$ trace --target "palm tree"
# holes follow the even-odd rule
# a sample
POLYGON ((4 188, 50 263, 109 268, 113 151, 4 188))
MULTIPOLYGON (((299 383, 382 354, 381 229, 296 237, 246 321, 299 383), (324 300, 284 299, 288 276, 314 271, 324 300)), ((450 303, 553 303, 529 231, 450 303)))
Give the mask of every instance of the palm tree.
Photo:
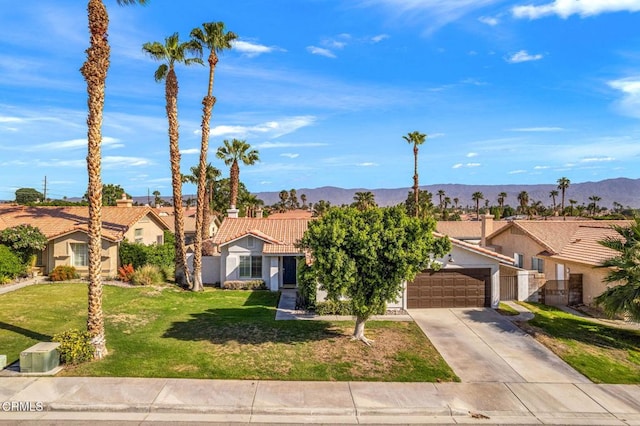
POLYGON ((415 131, 410 133, 403 137, 408 143, 413 144, 414 162, 414 178, 413 176, 414 183, 413 187, 415 207, 415 216, 418 217, 419 215, 419 188, 418 165, 418 153, 419 151, 418 146, 424 143, 428 135, 415 131))
POLYGON ((507 193, 505 192, 500 192, 498 195, 497 200, 501 210, 501 213, 504 207, 504 202, 507 197, 507 193))
POLYGON ((302 208, 306 210, 307 209, 309 208, 307 204, 307 197, 305 193, 301 194, 300 198, 303 204, 302 203, 302 208))
POLYGON ((444 190, 441 189, 437 191, 437 194, 439 198, 439 205, 442 210, 443 204, 443 198, 446 195, 444 190))
POLYGON ((448 205, 452 204, 451 203, 451 198, 447 196, 447 197, 444 198, 443 204, 444 210, 446 210, 448 205))
POLYGON ((456 210, 458 209, 459 199, 458 197, 454 197, 453 201, 455 206, 456 210))
POLYGON ((376 207, 377 205, 375 201, 375 195, 369 191, 364 192, 356 192, 353 198, 354 202, 353 206, 360 210, 365 210, 369 208, 376 207))
POLYGON ((202 28, 196 28, 191 31, 191 37, 203 47, 207 47, 210 51, 208 59, 209 69, 209 75, 207 95, 203 99, 203 113, 201 127, 201 142, 199 168, 197 187, 196 223, 196 233, 194 241, 194 251, 193 268, 194 280, 193 291, 200 291, 204 289, 202 281, 202 256, 201 251, 203 236, 204 211, 207 164, 207 156, 209 143, 211 114, 216 101, 213 95, 213 88, 216 66, 218 62, 218 53, 225 49, 231 49, 231 42, 238 37, 234 32, 225 32, 224 22, 210 22, 203 24, 202 28))
MULTIPOLYGON (((207 207, 203 209, 203 222, 200 229, 203 237, 208 234, 212 214, 214 214, 213 209, 213 202, 214 190, 217 180, 221 175, 220 170, 208 163, 206 168, 205 179, 205 201, 202 203, 207 207)), ((199 181, 200 170, 199 166, 194 166, 190 168, 191 174, 182 176, 182 182, 198 185, 199 181)), ((194 275, 195 273, 195 265, 194 267, 194 275)), ((194 258, 194 265, 195 263, 195 256, 194 258)))
MULTIPOLYGON (((82 67, 81 72, 87 84, 88 104, 87 132, 88 148, 87 159, 88 181, 88 205, 89 213, 88 236, 88 307, 87 330, 91 337, 91 343, 95 349, 94 353, 96 359, 100 359, 107 355, 102 306, 102 221, 101 216, 102 204, 101 157, 102 127, 105 93, 105 85, 110 59, 110 47, 107 39, 109 18, 106 7, 101 0, 89 0, 88 7, 89 48, 86 50, 87 58, 82 67)), ((117 0, 117 4, 145 4, 147 0, 117 0)))
POLYGON ((577 204, 577 200, 571 199, 569 199, 570 207, 570 216, 573 216, 573 213, 574 205, 577 204))
POLYGON ((608 237, 598 243, 619 253, 618 255, 602 262, 600 266, 609 268, 609 272, 604 281, 610 283, 624 283, 607 289, 602 294, 595 298, 595 302, 603 307, 606 313, 611 316, 618 314, 629 315, 634 321, 640 321, 640 218, 636 218, 634 223, 627 227, 616 225, 612 227, 619 235, 614 237, 608 237))
POLYGON ((285 190, 281 190, 279 193, 280 203, 280 208, 281 212, 283 212, 287 210, 287 203, 289 196, 289 192, 285 190))
POLYGON ((152 193, 154 196, 154 204, 156 207, 160 206, 161 202, 161 200, 160 195, 161 195, 160 191, 156 190, 152 193))
POLYGON ((297 196, 297 192, 294 188, 289 191, 289 199, 290 209, 293 210, 298 208, 299 204, 297 196))
POLYGON ((597 204, 601 199, 602 198, 596 195, 593 195, 588 198, 591 202, 592 201, 591 205, 592 209, 592 215, 595 216, 597 211, 599 211, 599 208, 597 204))
POLYGON ((223 146, 219 147, 217 151, 216 156, 224 161, 225 165, 230 166, 230 208, 235 210, 237 201, 238 194, 239 176, 240 172, 238 162, 240 161, 247 165, 252 165, 259 160, 259 154, 257 150, 251 148, 251 146, 243 140, 234 139, 232 141, 226 140, 223 141, 223 146))
POLYGON ((556 198, 559 194, 557 190, 551 190, 549 194, 550 198, 552 198, 553 211, 555 214, 556 208, 556 198))
POLYGON ((527 191, 522 191, 518 194, 517 198, 519 202, 520 208, 522 213, 525 214, 527 213, 529 201, 529 196, 527 191))
POLYGON ((565 215, 564 211, 565 203, 565 193, 568 188, 570 184, 570 180, 569 179, 565 177, 561 177, 561 178, 557 180, 558 185, 557 189, 561 190, 561 209, 563 216, 565 215))
POLYGON ((176 256, 175 261, 175 283, 185 288, 191 287, 187 264, 184 237, 184 224, 182 198, 182 183, 180 169, 179 132, 177 103, 178 95, 178 82, 174 67, 176 63, 183 63, 189 65, 196 63, 203 64, 202 60, 198 57, 187 57, 187 55, 201 55, 202 48, 199 44, 192 41, 180 43, 178 33, 175 33, 165 39, 165 44, 157 42, 148 42, 143 45, 143 51, 150 55, 153 59, 163 62, 155 72, 154 77, 157 82, 165 81, 166 111, 169 129, 169 145, 172 179, 174 207, 175 239, 176 256))
POLYGON ((475 201, 476 207, 476 219, 479 220, 479 206, 480 200, 484 199, 484 196, 482 192, 474 192, 472 195, 472 200, 475 201))

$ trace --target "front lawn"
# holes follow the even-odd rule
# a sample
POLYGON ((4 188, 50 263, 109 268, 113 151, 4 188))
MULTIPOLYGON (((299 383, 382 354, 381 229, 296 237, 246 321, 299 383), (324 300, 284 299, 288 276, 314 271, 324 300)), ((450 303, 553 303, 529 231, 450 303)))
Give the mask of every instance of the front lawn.
POLYGON ((611 383, 634 384, 640 383, 640 331, 631 331, 614 328, 594 323, 550 306, 538 304, 518 302, 535 313, 535 318, 522 325, 523 328, 533 334, 535 338, 541 342, 578 371, 596 383, 611 383))
MULTIPOLYGON (((124 288, 104 285, 104 310, 109 356, 103 360, 65 369, 60 375, 77 376, 111 376, 234 379, 311 380, 444 381, 459 380, 415 324, 402 322, 367 322, 367 336, 376 340, 373 348, 350 339, 354 322, 274 321, 278 293, 206 289, 205 293, 189 293, 170 286, 159 288, 124 288)), ((9 362, 17 360, 21 351, 39 341, 50 341, 53 334, 71 328, 85 329, 88 290, 84 284, 44 284, 29 287, 0 296, 0 354, 6 354, 9 362)))

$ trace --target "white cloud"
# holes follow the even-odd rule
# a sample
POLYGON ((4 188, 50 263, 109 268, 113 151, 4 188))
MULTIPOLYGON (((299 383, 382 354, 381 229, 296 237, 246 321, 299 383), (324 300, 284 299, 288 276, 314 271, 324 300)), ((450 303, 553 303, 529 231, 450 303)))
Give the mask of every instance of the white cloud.
MULTIPOLYGON (((102 163, 104 168, 129 167, 147 166, 152 164, 152 162, 146 158, 136 157, 114 156, 107 156, 102 158, 102 163)), ((87 161, 82 160, 85 166, 87 161)))
POLYGON ((251 126, 231 125, 223 125, 217 126, 210 130, 210 136, 228 136, 242 138, 252 135, 256 135, 266 136, 270 138, 276 138, 294 132, 299 129, 313 124, 317 119, 313 116, 295 116, 284 118, 278 121, 270 121, 251 126))
POLYGON ((384 40, 389 38, 389 35, 385 34, 381 34, 371 37, 371 41, 375 43, 378 43, 384 40))
POLYGON ((520 132, 552 132, 563 131, 566 129, 559 127, 528 127, 526 128, 516 128, 508 129, 509 131, 520 132))
POLYGON ((285 51, 284 49, 276 47, 263 45, 239 40, 233 41, 233 49, 234 49, 249 57, 254 57, 262 54, 269 53, 276 51, 285 51))
POLYGON ((456 163, 458 164, 454 164, 452 167, 453 169, 457 169, 463 167, 463 164, 461 163, 456 163))
MULTIPOLYGON (((82 149, 86 149, 88 144, 87 139, 72 139, 70 140, 44 143, 22 148, 19 149, 22 151, 29 152, 50 151, 67 150, 82 149)), ((118 139, 110 137, 104 137, 102 143, 102 148, 119 148, 125 146, 121 142, 120 144, 118 139)))
POLYGON ((535 165, 534 170, 541 170, 548 169, 551 167, 547 166, 536 166, 535 165))
POLYGON ((614 161, 616 159, 613 157, 608 156, 606 157, 591 157, 580 159, 579 162, 584 163, 606 162, 614 161))
POLYGON ((363 162, 361 163, 357 163, 356 166, 363 167, 371 167, 378 166, 378 164, 373 162, 363 162))
POLYGON ((473 163, 471 162, 466 164, 460 163, 455 164, 451 167, 454 169, 463 168, 463 167, 468 168, 480 167, 481 165, 481 163, 473 163))
POLYGON ((507 58, 504 59, 510 63, 517 63, 531 61, 535 61, 539 60, 543 58, 543 54, 536 54, 534 55, 530 54, 525 50, 521 50, 507 58))
POLYGON ((428 134, 427 137, 429 139, 434 139, 442 137, 446 136, 445 135, 445 133, 431 133, 433 134, 428 134))
POLYGON ((617 102, 617 106, 621 113, 633 117, 640 118, 640 77, 633 77, 635 78, 620 79, 607 82, 609 86, 621 92, 622 92, 622 99, 617 102))
POLYGON ((469 167, 477 167, 481 166, 481 163, 468 163, 464 166, 469 167))
POLYGON ((488 17, 482 16, 478 18, 478 21, 487 25, 491 26, 495 26, 499 24, 499 20, 497 18, 493 17, 488 17))
POLYGON ((313 147, 327 146, 329 144, 323 143, 303 143, 281 142, 265 142, 256 145, 256 148, 261 149, 285 148, 313 147))
POLYGON ((470 152, 466 154, 466 157, 471 158, 478 156, 479 154, 475 152, 470 152))
POLYGON ((538 5, 531 5, 515 6, 512 10, 513 16, 517 18, 527 18, 531 20, 540 18, 551 15, 557 15, 564 19, 576 14, 585 17, 597 15, 604 13, 620 12, 624 11, 631 12, 635 12, 640 11, 640 3, 636 0, 555 0, 554 2, 538 5))
POLYGON ((24 119, 18 117, 4 116, 0 116, 0 123, 21 123, 25 121, 24 119))
POLYGON ((299 155, 298 153, 283 153, 279 155, 283 157, 287 157, 293 159, 294 159, 300 156, 299 155))
POLYGON ((335 58, 337 57, 333 52, 328 49, 314 46, 308 46, 306 50, 312 54, 326 57, 331 58, 335 58))
POLYGON ((184 149, 180 150, 180 154, 189 155, 195 154, 199 154, 200 153, 200 149, 198 148, 192 148, 188 149, 184 149))
POLYGON ((508 174, 521 174, 526 173, 526 170, 520 170, 522 169, 518 170, 509 171, 508 174))

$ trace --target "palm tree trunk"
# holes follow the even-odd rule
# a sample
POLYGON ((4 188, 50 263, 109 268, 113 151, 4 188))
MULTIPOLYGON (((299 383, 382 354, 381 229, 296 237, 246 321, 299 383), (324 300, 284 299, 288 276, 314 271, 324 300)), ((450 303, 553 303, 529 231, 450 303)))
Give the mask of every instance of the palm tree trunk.
POLYGON ((169 144, 172 178, 174 213, 175 237, 175 249, 176 253, 175 264, 175 280, 176 284, 184 288, 191 287, 186 257, 186 250, 184 240, 184 215, 182 203, 182 185, 180 164, 178 117, 177 103, 178 89, 178 84, 175 72, 171 67, 166 78, 166 111, 168 119, 169 131, 169 144))
POLYGON ((413 176, 414 183, 413 188, 414 192, 415 212, 415 216, 418 217, 419 215, 419 189, 418 166, 418 148, 415 143, 413 148, 414 154, 414 178, 413 176))
POLYGON ((230 186, 231 184, 230 192, 231 208, 236 208, 237 204, 238 191, 239 181, 239 168, 237 160, 234 160, 230 169, 230 186))
POLYGON ((102 270, 101 225, 102 193, 101 170, 101 147, 102 135, 101 130, 104 104, 105 84, 109 64, 110 50, 107 39, 107 32, 109 19, 106 8, 101 0, 90 0, 88 4, 88 17, 90 34, 90 46, 87 50, 87 59, 83 66, 81 71, 87 83, 88 101, 88 152, 87 156, 89 221, 88 228, 88 271, 89 275, 88 292, 88 306, 87 329, 92 338, 91 342, 95 349, 95 358, 100 359, 107 355, 106 341, 102 308, 102 287, 101 274, 102 270))

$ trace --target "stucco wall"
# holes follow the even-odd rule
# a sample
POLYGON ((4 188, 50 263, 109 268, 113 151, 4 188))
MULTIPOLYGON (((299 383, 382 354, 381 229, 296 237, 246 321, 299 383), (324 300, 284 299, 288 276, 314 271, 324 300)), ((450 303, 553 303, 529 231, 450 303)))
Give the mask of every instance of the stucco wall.
MULTIPOLYGON (((488 245, 498 247, 498 253, 513 257, 515 252, 524 255, 523 265, 523 269, 532 270, 532 257, 538 257, 537 255, 544 250, 544 247, 537 243, 526 235, 512 234, 510 228, 493 237, 488 243, 488 245)), ((544 260, 544 270, 542 271, 547 279, 566 279, 564 278, 556 278, 556 272, 555 265, 552 265, 548 258, 544 257, 539 257, 544 260)))
MULTIPOLYGON (((79 243, 88 244, 88 239, 87 234, 78 231, 53 240, 49 242, 47 250, 47 260, 46 273, 51 272, 56 266, 63 265, 71 265, 72 260, 71 243, 79 243)), ((118 252, 117 243, 102 239, 102 276, 116 276, 118 265, 118 252)), ((75 266, 78 273, 82 276, 88 275, 88 267, 75 266)))
MULTIPOLYGON (((221 248, 220 271, 220 282, 231 280, 240 280, 239 272, 240 256, 262 256, 264 242, 257 238, 253 237, 253 247, 249 247, 249 241, 248 237, 244 237, 221 248)), ((263 256, 262 263, 262 277, 268 285, 269 281, 269 272, 270 266, 269 258, 263 256)))
POLYGON ((148 245, 157 243, 159 237, 163 237, 163 226, 155 218, 148 214, 142 218, 123 235, 130 242, 136 242, 136 238, 135 233, 136 229, 142 229, 142 239, 141 243, 148 245))

